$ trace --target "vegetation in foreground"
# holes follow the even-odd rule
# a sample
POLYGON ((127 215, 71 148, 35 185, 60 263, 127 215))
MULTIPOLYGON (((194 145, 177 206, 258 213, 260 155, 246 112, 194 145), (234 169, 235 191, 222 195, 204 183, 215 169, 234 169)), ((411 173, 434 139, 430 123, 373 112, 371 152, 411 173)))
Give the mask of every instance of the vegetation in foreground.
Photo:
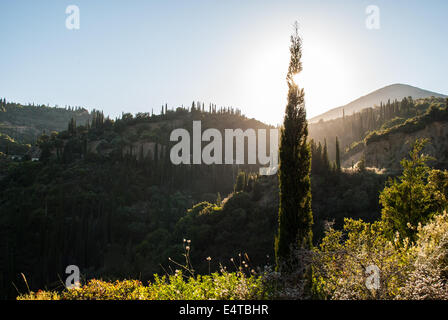
MULTIPOLYGON (((29 291, 28 294, 18 295, 17 300, 254 300, 267 299, 272 291, 268 289, 267 279, 262 275, 257 274, 255 270, 250 268, 248 255, 239 255, 238 265, 232 260, 235 270, 234 272, 229 272, 226 267, 221 267, 219 271, 205 275, 196 275, 191 262, 190 252, 191 240, 184 239, 183 243, 185 263, 181 264, 169 258, 171 265, 177 267, 175 271, 170 267, 171 274, 167 274, 163 276, 154 275, 154 280, 145 285, 138 280, 107 281, 92 279, 82 286, 78 283, 73 283, 72 287, 66 288, 60 292, 40 290, 36 292, 29 291)), ((211 257, 206 259, 210 265, 211 257)))
POLYGON ((17 300, 240 300, 265 299, 268 297, 266 291, 263 290, 263 278, 255 276, 247 276, 241 272, 232 272, 214 273, 210 275, 199 276, 192 276, 185 278, 181 271, 173 275, 160 277, 156 276, 154 281, 145 286, 141 281, 135 280, 129 280, 110 282, 99 280, 91 280, 85 285, 79 288, 67 289, 61 292, 42 291, 34 292, 19 296, 17 300))

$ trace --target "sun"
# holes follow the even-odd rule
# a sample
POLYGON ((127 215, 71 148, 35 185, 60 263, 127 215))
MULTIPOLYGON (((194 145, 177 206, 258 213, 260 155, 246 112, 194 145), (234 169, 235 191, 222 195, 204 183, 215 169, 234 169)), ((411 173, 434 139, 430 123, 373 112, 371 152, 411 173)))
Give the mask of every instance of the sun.
POLYGON ((297 85, 299 84, 299 83, 303 78, 300 73, 295 73, 292 78, 294 83, 297 85))

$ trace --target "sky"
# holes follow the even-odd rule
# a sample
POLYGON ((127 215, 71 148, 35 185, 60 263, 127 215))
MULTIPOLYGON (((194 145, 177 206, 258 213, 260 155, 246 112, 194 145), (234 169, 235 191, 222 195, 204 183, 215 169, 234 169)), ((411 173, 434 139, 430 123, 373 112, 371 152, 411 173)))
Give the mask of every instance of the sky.
POLYGON ((0 96, 10 101, 64 106, 68 105, 100 109, 113 118, 124 112, 160 112, 161 105, 167 103, 169 107, 190 106, 192 101, 212 102, 220 106, 239 107, 245 115, 274 125, 282 122, 286 101, 287 88, 285 78, 289 60, 289 40, 294 21, 298 20, 303 41, 303 71, 299 78, 299 86, 305 89, 307 114, 310 118, 387 85, 395 83, 404 83, 448 95, 448 40, 448 1, 389 0, 317 0, 313 1, 265 0, 148 0, 144 1, 88 0, 1 0, 0 5, 0 96), (79 29, 68 29, 66 7, 75 4, 79 9, 79 29), (372 4, 379 9, 379 29, 368 29, 365 21, 373 16, 365 10, 372 4))

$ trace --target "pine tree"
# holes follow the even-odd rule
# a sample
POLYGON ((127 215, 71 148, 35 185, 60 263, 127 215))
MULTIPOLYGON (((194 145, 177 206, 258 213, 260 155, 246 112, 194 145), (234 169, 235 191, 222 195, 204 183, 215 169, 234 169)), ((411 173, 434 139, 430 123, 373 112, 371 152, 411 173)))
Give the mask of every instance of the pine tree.
POLYGON ((341 170, 340 153, 340 149, 338 137, 336 137, 336 167, 337 171, 340 171, 341 170))
POLYGON ((311 192, 310 175, 311 159, 310 148, 307 142, 308 131, 304 98, 304 90, 299 88, 294 80, 294 76, 302 71, 302 41, 298 33, 298 23, 294 27, 294 33, 291 37, 290 55, 291 54, 289 67, 287 75, 288 93, 288 98, 283 125, 281 132, 279 172, 279 228, 275 243, 276 264, 278 270, 288 271, 292 247, 309 248, 312 244, 312 229, 313 219, 311 207, 311 192))
POLYGON ((319 173, 322 172, 323 168, 323 164, 322 147, 320 140, 316 149, 315 156, 312 158, 315 165, 315 172, 319 173))
POLYGON ((219 206, 221 206, 222 202, 221 195, 218 191, 217 195, 216 204, 219 206))
POLYGON ((69 123, 68 128, 68 132, 71 134, 75 134, 76 132, 77 124, 76 126, 76 121, 74 117, 72 117, 69 123))
POLYGON ((396 179, 389 179, 388 184, 380 194, 380 203, 382 206, 382 219, 387 227, 386 232, 392 240, 397 231, 403 239, 407 237, 412 241, 416 240, 417 227, 420 223, 425 224, 430 218, 434 214, 438 211, 438 202, 434 196, 434 191, 428 181, 430 169, 426 162, 433 159, 421 153, 428 139, 417 139, 409 154, 409 159, 404 159, 400 162, 403 169, 402 175, 396 179))
POLYGON ((324 170, 328 171, 330 168, 330 160, 328 158, 328 154, 327 139, 324 139, 324 149, 322 157, 323 164, 324 170))
POLYGON ((235 193, 239 192, 244 191, 244 190, 246 183, 246 176, 245 172, 242 171, 238 173, 236 183, 234 187, 234 191, 235 193))

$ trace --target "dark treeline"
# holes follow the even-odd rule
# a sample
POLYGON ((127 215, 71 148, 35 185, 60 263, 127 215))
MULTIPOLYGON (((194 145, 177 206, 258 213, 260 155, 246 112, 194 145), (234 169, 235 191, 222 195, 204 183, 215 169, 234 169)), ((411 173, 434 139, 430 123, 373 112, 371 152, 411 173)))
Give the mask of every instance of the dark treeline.
MULTIPOLYGON (((249 164, 235 165, 231 164, 215 165, 196 165, 188 164, 172 165, 170 158, 170 151, 172 146, 178 142, 170 142, 170 133, 177 128, 186 129, 190 134, 190 153, 193 145, 193 121, 200 120, 202 129, 212 128, 219 129, 224 140, 224 129, 254 129, 257 136, 257 129, 267 129, 271 127, 253 119, 248 119, 237 110, 230 108, 223 108, 217 109, 210 104, 211 112, 194 109, 194 102, 191 109, 179 108, 174 111, 168 110, 165 105, 160 115, 125 114, 114 120, 104 116, 103 112, 96 110, 91 111, 91 120, 84 125, 78 127, 75 118, 70 120, 67 130, 60 133, 44 134, 39 137, 38 144, 42 152, 40 160, 44 162, 53 161, 67 164, 84 159, 102 158, 117 162, 130 163, 143 169, 149 184, 162 185, 169 190, 178 189, 187 189, 192 192, 202 193, 207 192, 230 192, 233 188, 236 175, 240 170, 258 172, 259 164, 249 164), (206 177, 207 183, 202 182, 206 177)), ((245 163, 247 163, 249 141, 245 138, 245 163)), ((225 145, 223 141, 222 146, 223 163, 224 163, 225 145)), ((269 153, 270 140, 267 134, 267 153, 269 153)), ((233 148, 235 156, 236 145, 234 142, 233 148)), ((201 142, 203 147, 209 142, 201 142)))

